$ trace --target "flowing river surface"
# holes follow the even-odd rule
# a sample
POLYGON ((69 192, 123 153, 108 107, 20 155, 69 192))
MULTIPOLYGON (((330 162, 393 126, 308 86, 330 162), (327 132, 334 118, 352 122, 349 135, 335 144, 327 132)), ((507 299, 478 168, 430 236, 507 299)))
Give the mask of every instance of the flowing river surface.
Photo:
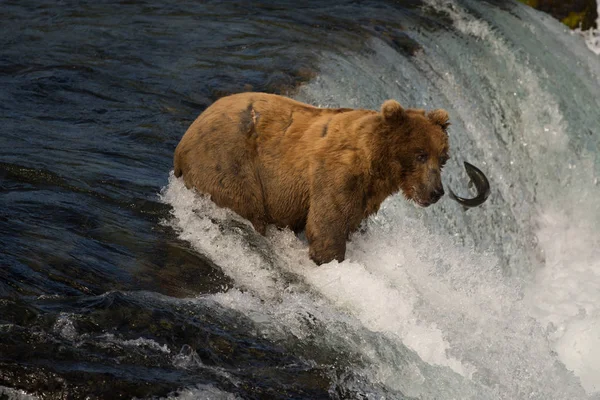
POLYGON ((0 5, 0 398, 89 399, 528 399, 553 400, 600 399, 600 59, 560 23, 520 4, 501 0, 351 1, 73 1, 5 0, 0 5), (308 258, 307 241, 286 230, 269 229, 266 238, 255 233, 247 222, 188 190, 172 174, 172 153, 185 130, 200 112, 222 95, 249 90, 281 93, 320 106, 377 108, 390 97, 409 107, 448 109, 451 117, 450 138, 452 158, 443 173, 444 184, 466 197, 469 193, 463 161, 474 163, 488 175, 493 191, 486 205, 466 212, 447 197, 428 209, 418 209, 398 195, 390 197, 348 245, 347 260, 316 267, 308 258))

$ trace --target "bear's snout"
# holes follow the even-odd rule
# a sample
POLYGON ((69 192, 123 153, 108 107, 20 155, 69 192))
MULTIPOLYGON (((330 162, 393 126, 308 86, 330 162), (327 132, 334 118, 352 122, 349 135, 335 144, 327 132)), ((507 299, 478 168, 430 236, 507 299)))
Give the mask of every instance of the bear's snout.
POLYGON ((437 202, 445 193, 443 186, 438 187, 440 188, 435 189, 433 193, 432 194, 433 203, 437 202))
POLYGON ((432 191, 430 193, 428 197, 429 197, 429 201, 426 202, 426 206, 432 205, 433 204, 439 201, 440 198, 445 194, 443 186, 439 186, 432 191))
POLYGON ((416 203, 423 207, 427 207, 438 202, 445 193, 443 186, 439 186, 432 190, 430 189, 428 190, 426 189, 421 192, 422 194, 421 196, 417 195, 414 199, 416 203))

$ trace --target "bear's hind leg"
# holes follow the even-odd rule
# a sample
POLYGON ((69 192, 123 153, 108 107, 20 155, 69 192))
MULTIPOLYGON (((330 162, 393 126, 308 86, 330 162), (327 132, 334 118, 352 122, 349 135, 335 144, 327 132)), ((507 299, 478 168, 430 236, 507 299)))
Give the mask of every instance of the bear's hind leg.
POLYGON ((249 190, 235 191, 238 197, 228 196, 225 199, 222 195, 217 197, 211 196, 214 202, 219 206, 229 208, 250 222, 255 230, 260 234, 264 236, 266 232, 267 223, 264 211, 264 206, 259 198, 258 198, 249 190))

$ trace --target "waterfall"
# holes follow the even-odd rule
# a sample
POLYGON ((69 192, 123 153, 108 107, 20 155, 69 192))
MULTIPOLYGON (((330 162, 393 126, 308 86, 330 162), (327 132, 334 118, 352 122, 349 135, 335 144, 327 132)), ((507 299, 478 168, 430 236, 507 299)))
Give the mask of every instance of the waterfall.
POLYGON ((413 55, 403 54, 379 38, 370 38, 365 52, 321 51, 319 74, 295 95, 297 99, 321 106, 378 108, 385 99, 394 98, 407 107, 448 109, 451 117, 450 140, 452 158, 443 174, 445 185, 467 193, 463 161, 469 161, 484 170, 493 188, 489 201, 481 207, 466 212, 447 198, 427 210, 417 209, 397 195, 386 200, 379 213, 368 220, 366 231, 352 235, 345 262, 316 266, 308 259, 307 242, 288 231, 269 230, 266 239, 257 235, 245 221, 188 190, 172 176, 161 198, 173 206, 173 217, 169 222, 196 250, 211 257, 236 283, 236 288, 208 297, 222 305, 245 313, 261 327, 259 334, 294 349, 309 349, 305 356, 336 351, 347 356, 343 362, 352 367, 357 378, 344 383, 368 393, 393 394, 427 398, 518 399, 585 399, 600 392, 600 188, 598 184, 600 139, 600 63, 579 37, 568 34, 559 23, 520 4, 510 11, 478 1, 427 0, 422 12, 448 22, 441 30, 407 26, 407 35, 422 47, 413 55))

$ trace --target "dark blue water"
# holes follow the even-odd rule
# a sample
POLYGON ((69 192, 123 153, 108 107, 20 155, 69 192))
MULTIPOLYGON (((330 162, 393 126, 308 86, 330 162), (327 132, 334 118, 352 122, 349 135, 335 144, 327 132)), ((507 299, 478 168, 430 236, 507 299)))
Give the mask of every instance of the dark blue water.
POLYGON ((587 399, 598 393, 599 340, 592 334, 600 323, 597 290, 600 285, 600 210, 598 205, 600 66, 578 38, 571 36, 556 22, 511 1, 437 0, 417 1, 149 1, 53 2, 0 1, 0 398, 38 398, 357 399, 587 399), (349 245, 347 262, 316 267, 308 260, 306 244, 285 230, 259 237, 246 224, 185 189, 171 174, 173 150, 189 125, 211 102, 225 95, 250 90, 284 94, 319 105, 376 108, 388 97, 408 106, 449 109, 451 117, 450 142, 453 155, 443 180, 461 194, 468 193, 462 161, 471 161, 485 171, 493 186, 486 206, 466 212, 447 200, 426 210, 414 210, 400 197, 393 197, 349 245))

